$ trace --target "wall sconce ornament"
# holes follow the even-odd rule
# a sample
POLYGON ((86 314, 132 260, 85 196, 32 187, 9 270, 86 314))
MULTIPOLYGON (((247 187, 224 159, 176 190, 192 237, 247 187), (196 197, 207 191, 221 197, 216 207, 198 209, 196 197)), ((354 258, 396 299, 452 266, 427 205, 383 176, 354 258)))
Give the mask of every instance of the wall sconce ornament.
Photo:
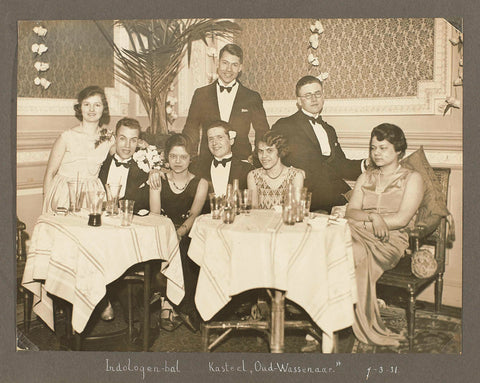
POLYGON ((457 30, 457 38, 450 38, 449 40, 452 45, 457 47, 459 55, 459 63, 458 67, 457 76, 453 83, 454 88, 455 96, 448 97, 445 101, 446 105, 445 104, 443 116, 452 108, 460 109, 462 103, 456 97, 456 91, 457 93, 456 87, 463 86, 463 33, 457 30))
POLYGON ((310 25, 310 30, 312 34, 311 35, 309 39, 309 46, 310 52, 307 57, 308 62, 313 66, 319 66, 319 62, 318 57, 314 55, 315 52, 310 50, 314 50, 318 49, 319 43, 319 36, 324 30, 323 26, 320 20, 316 20, 313 24, 310 25))
POLYGON ((31 49, 34 54, 35 63, 33 65, 37 72, 37 75, 34 80, 34 84, 37 86, 40 86, 45 90, 49 88, 51 84, 51 82, 42 76, 44 72, 48 71, 50 67, 48 62, 46 62, 42 59, 37 59, 49 50, 45 43, 45 37, 48 31, 48 30, 41 25, 38 25, 33 28, 33 32, 37 35, 37 42, 31 45, 31 49))

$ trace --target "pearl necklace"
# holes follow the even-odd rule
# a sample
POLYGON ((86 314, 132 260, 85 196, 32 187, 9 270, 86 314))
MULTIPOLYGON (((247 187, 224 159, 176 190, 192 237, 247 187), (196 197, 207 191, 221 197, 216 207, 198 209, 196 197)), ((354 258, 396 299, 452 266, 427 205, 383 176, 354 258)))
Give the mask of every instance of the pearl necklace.
POLYGON ((174 180, 172 179, 174 178, 169 178, 168 181, 171 182, 172 185, 179 191, 184 191, 188 185, 189 181, 187 177, 187 179, 184 186, 182 187, 177 186, 174 180))
POLYGON ((278 175, 274 177, 270 176, 266 170, 265 173, 267 176, 268 177, 273 180, 277 179, 281 176, 284 171, 284 168, 282 168, 282 169, 278 175))

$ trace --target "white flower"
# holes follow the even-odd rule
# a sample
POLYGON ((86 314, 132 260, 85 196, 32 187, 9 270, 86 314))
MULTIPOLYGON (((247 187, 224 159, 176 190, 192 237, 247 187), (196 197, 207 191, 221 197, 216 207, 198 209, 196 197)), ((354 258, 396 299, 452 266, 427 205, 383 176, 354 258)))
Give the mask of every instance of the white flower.
POLYGON ((37 76, 34 80, 34 84, 38 86, 39 85, 41 84, 41 79, 38 77, 37 76))
POLYGON ((176 118, 177 120, 178 116, 176 112, 174 110, 171 114, 171 118, 175 120, 176 118))
POLYGON ((322 82, 328 78, 329 77, 329 73, 327 72, 322 72, 316 77, 322 82))
POLYGON ((49 64, 44 62, 37 61, 36 63, 35 61, 34 67, 35 67, 37 71, 47 71, 49 68, 49 64))
POLYGON ((175 88, 173 84, 171 84, 169 88, 170 91, 174 91, 175 88))
POLYGON ((215 57, 217 56, 217 52, 216 48, 212 47, 208 47, 206 51, 207 56, 211 57, 215 57))
POLYGON ((169 95, 168 94, 166 102, 173 106, 177 103, 177 99, 173 96, 169 95))
POLYGON ((227 133, 229 133, 229 138, 231 139, 235 139, 237 132, 232 130, 231 130, 227 133))
POLYGON ((33 28, 34 34, 35 32, 38 36, 43 37, 47 34, 47 29, 42 27, 43 26, 37 26, 33 28))
POLYGON ((317 49, 319 45, 319 38, 318 34, 312 34, 309 39, 310 44, 313 49, 317 49))
POLYGON ((311 53, 308 56, 308 61, 311 65, 316 66, 320 65, 319 64, 318 58, 316 57, 311 53))
POLYGON ((169 105, 167 105, 165 111, 166 109, 166 113, 168 114, 171 114, 172 112, 172 107, 169 105))
POLYGON ((40 84, 42 85, 44 89, 47 89, 51 84, 51 82, 44 78, 41 78, 40 80, 40 84))
POLYGON ((312 33, 316 33, 315 32, 319 34, 323 33, 324 29, 322 24, 321 24, 320 20, 316 20, 315 23, 310 26, 310 29, 312 33))
POLYGON ((37 43, 33 44, 31 48, 32 50, 32 52, 36 53, 39 55, 40 55, 48 50, 48 47, 43 44, 35 44, 37 43))

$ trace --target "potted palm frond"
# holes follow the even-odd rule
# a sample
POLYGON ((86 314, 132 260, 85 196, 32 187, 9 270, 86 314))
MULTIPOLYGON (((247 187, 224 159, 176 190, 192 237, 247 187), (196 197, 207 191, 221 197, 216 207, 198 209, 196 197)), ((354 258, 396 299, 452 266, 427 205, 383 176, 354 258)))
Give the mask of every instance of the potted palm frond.
POLYGON ((159 136, 168 134, 168 120, 166 110, 168 92, 180 69, 182 60, 186 53, 190 64, 192 42, 202 40, 207 44, 207 39, 214 36, 222 38, 229 38, 240 31, 240 27, 232 21, 216 19, 157 19, 153 20, 119 20, 114 23, 123 27, 127 33, 130 43, 130 49, 118 47, 112 36, 102 23, 96 22, 97 26, 113 49, 117 60, 115 73, 120 80, 138 95, 148 115, 150 125, 147 130, 147 135, 155 138, 156 144, 159 140, 159 136))

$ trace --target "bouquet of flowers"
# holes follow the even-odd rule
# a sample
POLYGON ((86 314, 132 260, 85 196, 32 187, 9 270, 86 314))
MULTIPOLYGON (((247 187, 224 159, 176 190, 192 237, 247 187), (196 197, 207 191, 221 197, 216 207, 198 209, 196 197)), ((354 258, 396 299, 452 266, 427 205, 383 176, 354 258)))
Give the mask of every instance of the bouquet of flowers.
POLYGON ((159 153, 155 145, 149 145, 143 141, 139 146, 140 148, 133 154, 133 158, 136 162, 139 168, 148 174, 152 169, 158 169, 167 168, 168 164, 164 161, 163 157, 163 153, 159 153))

